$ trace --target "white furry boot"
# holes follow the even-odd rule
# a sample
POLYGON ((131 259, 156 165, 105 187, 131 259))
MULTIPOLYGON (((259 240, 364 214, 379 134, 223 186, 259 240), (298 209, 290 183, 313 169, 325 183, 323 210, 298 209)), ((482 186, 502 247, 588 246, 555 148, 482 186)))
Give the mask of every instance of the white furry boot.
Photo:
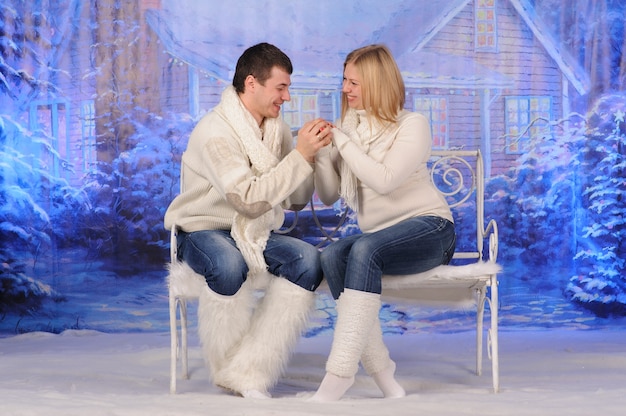
POLYGON ((221 370, 216 376, 216 384, 224 388, 248 398, 269 398, 268 389, 274 386, 283 372, 292 350, 308 323, 309 314, 313 307, 314 301, 314 293, 302 288, 282 277, 274 277, 269 285, 266 293, 254 315, 250 330, 244 337, 240 345, 230 357, 228 365, 221 370))
POLYGON ((252 313, 255 303, 254 295, 249 285, 244 283, 237 293, 231 296, 226 296, 215 293, 205 283, 203 289, 200 293, 198 307, 198 332, 204 358, 209 370, 210 378, 216 383, 216 374, 224 367, 229 354, 239 343, 250 328, 252 313))
POLYGON ((394 377, 396 366, 395 362, 390 359, 389 352, 384 343, 380 320, 377 320, 370 333, 368 341, 361 357, 361 362, 366 372, 373 378, 377 385, 383 393, 385 398, 398 398, 406 396, 404 388, 398 384, 394 377))
POLYGON ((339 400, 352 385, 358 369, 359 361, 366 346, 374 322, 379 322, 378 318, 381 302, 379 294, 371 293, 349 289, 345 289, 337 301, 337 318, 331 350, 326 366, 326 374, 319 388, 310 400, 322 402, 339 400))

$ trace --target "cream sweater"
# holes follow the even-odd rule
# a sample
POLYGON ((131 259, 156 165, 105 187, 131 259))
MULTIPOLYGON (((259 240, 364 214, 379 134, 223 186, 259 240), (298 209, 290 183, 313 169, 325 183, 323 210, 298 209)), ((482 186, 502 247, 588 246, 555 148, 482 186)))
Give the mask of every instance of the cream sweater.
MULTIPOLYGON (((166 229, 170 229, 175 224, 187 232, 215 229, 231 230, 235 211, 249 218, 256 218, 272 209, 276 212, 274 229, 280 228, 284 221, 283 209, 301 210, 309 201, 313 191, 313 167, 293 147, 293 140, 288 124, 281 122, 282 145, 280 162, 269 172, 260 176, 254 176, 250 166, 250 161, 229 120, 219 106, 202 118, 191 133, 187 148, 182 157, 181 166, 182 183, 181 192, 172 202, 165 213, 164 224, 166 229)), ((260 138, 262 133, 258 126, 254 124, 253 129, 260 138)))
MULTIPOLYGON (((328 146, 318 153, 316 160, 315 185, 319 197, 326 205, 331 205, 339 198, 340 176, 339 160, 343 159, 357 178, 357 218, 360 229, 364 232, 375 232, 414 216, 438 216, 453 221, 451 212, 444 198, 432 185, 426 163, 430 156, 431 144, 430 125, 424 116, 403 110, 400 114, 397 123, 383 132, 381 136, 363 149, 341 130, 341 125, 333 129, 333 146, 328 146)), ((364 112, 358 110, 359 118, 358 134, 372 134, 364 112)))

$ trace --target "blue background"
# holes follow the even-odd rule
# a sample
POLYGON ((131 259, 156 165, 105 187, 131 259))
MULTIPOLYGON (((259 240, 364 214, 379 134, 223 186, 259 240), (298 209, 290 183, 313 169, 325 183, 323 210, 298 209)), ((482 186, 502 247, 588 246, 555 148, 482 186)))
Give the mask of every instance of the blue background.
MULTIPOLYGON (((170 0, 104 1, 95 6, 78 0, 54 3, 1 0, 0 5, 0 91, 0 330, 5 333, 89 328, 105 331, 166 331, 168 322, 164 264, 168 261, 169 236, 162 224, 164 210, 178 191, 179 161, 189 133, 199 118, 217 104, 221 90, 230 82, 236 59, 247 46, 269 40, 288 53, 294 63, 292 102, 283 106, 284 117, 295 129, 311 117, 337 118, 342 64, 345 54, 360 45, 379 42, 389 45, 399 62, 407 87, 407 108, 430 116, 437 148, 481 148, 487 162, 487 219, 496 219, 500 228, 500 315, 502 328, 566 327, 588 329, 626 324, 625 199, 626 60, 623 56, 625 6, 619 2, 497 0, 403 1, 241 1, 234 4, 212 1, 170 0)), ((386 304, 381 313, 388 332, 469 330, 474 318, 471 312, 422 308, 403 304, 386 304)), ((334 303, 321 293, 311 335, 331 329, 334 303)), ((302 213, 293 234, 317 244, 322 241, 309 208, 302 213)), ((315 208, 328 230, 339 222, 342 206, 315 208)), ((352 214, 337 235, 355 232, 352 214)), ((468 227, 459 226, 460 242, 467 240, 468 227)))

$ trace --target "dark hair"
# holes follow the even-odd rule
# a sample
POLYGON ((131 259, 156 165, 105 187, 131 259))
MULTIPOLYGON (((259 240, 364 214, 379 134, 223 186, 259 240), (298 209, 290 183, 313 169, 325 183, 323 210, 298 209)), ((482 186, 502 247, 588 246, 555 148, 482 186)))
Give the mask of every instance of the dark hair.
POLYGON ((268 43, 260 43, 246 49, 237 62, 232 84, 238 93, 244 93, 244 81, 248 75, 253 75, 262 86, 270 76, 272 68, 276 66, 290 74, 293 72, 293 66, 288 56, 277 47, 268 43))

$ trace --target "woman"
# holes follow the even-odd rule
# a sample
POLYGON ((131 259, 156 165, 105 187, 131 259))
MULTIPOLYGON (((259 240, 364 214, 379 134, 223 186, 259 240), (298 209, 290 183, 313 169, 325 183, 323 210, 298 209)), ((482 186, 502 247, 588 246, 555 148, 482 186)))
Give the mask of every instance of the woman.
POLYGON ((318 195, 325 204, 332 205, 340 196, 355 211, 362 234, 348 236, 329 245, 321 254, 322 267, 332 294, 337 301, 337 319, 331 351, 326 366, 326 374, 312 401, 331 401, 340 399, 352 385, 360 360, 367 373, 373 377, 386 398, 404 397, 406 393, 394 378, 395 366, 384 343, 379 318, 382 275, 407 274, 421 272, 449 262, 453 254, 456 240, 452 215, 446 201, 436 190, 430 181, 426 163, 430 156, 431 136, 429 122, 422 115, 404 110, 405 94, 404 84, 398 67, 389 50, 384 45, 369 45, 350 52, 345 61, 342 93, 342 115, 337 127, 332 129, 333 143, 320 151, 316 158, 315 184, 318 195))

